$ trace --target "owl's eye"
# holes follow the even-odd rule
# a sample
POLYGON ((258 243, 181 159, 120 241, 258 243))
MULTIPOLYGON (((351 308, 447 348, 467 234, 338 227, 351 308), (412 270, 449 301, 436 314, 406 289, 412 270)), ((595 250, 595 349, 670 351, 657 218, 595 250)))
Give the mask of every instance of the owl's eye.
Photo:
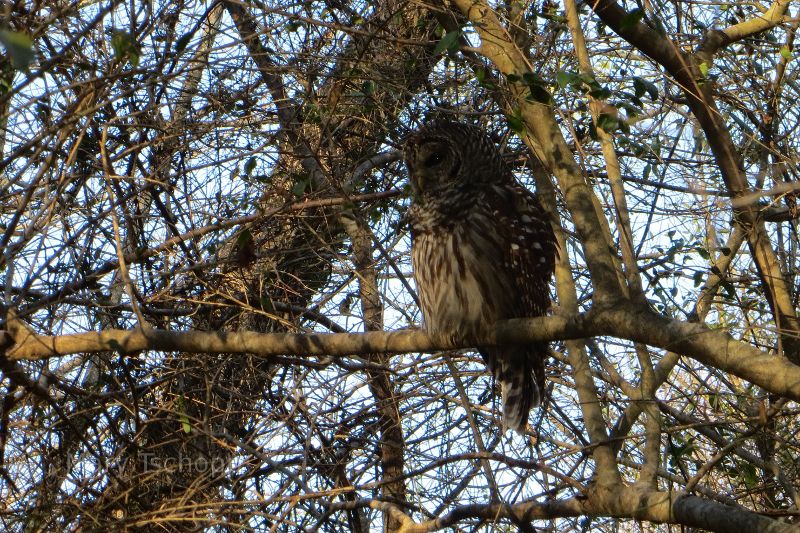
POLYGON ((430 155, 423 161, 423 165, 429 168, 434 166, 442 162, 444 158, 442 154, 438 152, 435 152, 430 155))

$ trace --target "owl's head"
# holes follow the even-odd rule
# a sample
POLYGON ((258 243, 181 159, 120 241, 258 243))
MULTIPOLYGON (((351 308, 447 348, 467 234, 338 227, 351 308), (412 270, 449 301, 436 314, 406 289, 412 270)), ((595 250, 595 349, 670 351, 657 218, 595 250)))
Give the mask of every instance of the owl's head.
POLYGON ((447 121, 436 121, 426 125, 409 136, 404 144, 404 159, 409 171, 410 184, 415 197, 423 197, 456 189, 464 191, 474 186, 480 186, 505 173, 505 168, 495 144, 477 127, 457 122, 447 121))

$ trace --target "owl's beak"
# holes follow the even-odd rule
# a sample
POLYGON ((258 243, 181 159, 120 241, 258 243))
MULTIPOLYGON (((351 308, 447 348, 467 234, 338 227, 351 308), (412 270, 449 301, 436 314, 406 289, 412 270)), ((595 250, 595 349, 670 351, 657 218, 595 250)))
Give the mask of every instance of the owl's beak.
POLYGON ((415 179, 411 180, 412 191, 418 194, 420 191, 424 190, 424 177, 418 174, 415 179))

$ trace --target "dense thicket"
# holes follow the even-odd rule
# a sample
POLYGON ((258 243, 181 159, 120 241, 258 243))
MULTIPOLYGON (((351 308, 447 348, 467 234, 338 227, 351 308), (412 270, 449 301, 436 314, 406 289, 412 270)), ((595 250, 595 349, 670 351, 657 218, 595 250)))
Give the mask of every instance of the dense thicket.
POLYGON ((799 7, 793 2, 595 1, 453 2, 87 1, 4 1, 2 7, 0 74, 0 346, 0 522, 11 530, 315 530, 327 531, 538 530, 669 530, 663 523, 717 531, 790 531, 800 515, 798 256, 798 75, 794 46, 799 7), (465 346, 434 346, 419 329, 404 213, 410 199, 400 151, 404 137, 428 119, 445 117, 479 125, 492 135, 522 183, 538 191, 562 244, 550 317, 499 325, 495 342, 552 339, 548 399, 524 437, 500 431, 497 396, 479 355, 465 346))

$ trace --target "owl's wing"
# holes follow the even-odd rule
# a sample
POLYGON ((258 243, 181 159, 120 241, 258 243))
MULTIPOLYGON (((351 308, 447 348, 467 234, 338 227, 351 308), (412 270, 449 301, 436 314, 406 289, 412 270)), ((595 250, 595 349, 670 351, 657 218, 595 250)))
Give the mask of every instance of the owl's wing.
POLYGON ((524 311, 532 316, 544 314, 549 306, 549 283, 553 275, 558 252, 557 245, 551 222, 534 193, 518 184, 519 194, 515 196, 518 230, 513 231, 518 238, 519 250, 511 250, 512 255, 519 254, 522 267, 519 273, 520 277, 517 283, 525 297, 523 303, 524 311))
MULTIPOLYGON (((507 276, 512 282, 514 293, 507 296, 507 305, 500 312, 499 318, 534 317, 544 315, 549 307, 549 282, 554 270, 557 249, 551 223, 535 195, 515 182, 504 187, 494 186, 490 199, 491 211, 496 217, 497 236, 502 245, 502 254, 499 275, 507 276)), ((534 343, 523 346, 484 347, 480 351, 500 385, 503 402, 503 422, 505 427, 511 427, 519 431, 524 431, 530 408, 541 402, 545 381, 545 362, 551 352, 548 343, 534 343)))
POLYGON ((549 283, 553 274, 558 250, 551 223, 535 194, 516 182, 501 189, 496 189, 492 199, 492 211, 498 214, 497 228, 504 246, 502 261, 502 267, 507 275, 513 278, 516 291, 516 305, 505 318, 540 316, 546 312, 549 306, 549 283))

